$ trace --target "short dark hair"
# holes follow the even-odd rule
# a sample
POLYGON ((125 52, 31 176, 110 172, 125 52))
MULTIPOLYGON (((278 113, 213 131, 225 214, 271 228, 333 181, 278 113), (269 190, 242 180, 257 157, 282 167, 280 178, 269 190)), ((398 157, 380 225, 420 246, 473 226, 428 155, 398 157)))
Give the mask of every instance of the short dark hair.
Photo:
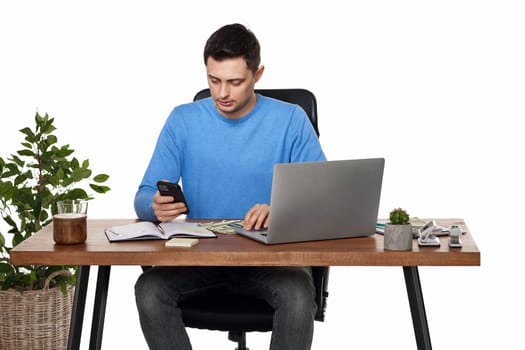
POLYGON ((204 63, 206 64, 209 57, 219 61, 230 58, 244 57, 247 65, 250 70, 255 73, 260 65, 260 45, 255 35, 243 25, 237 23, 235 24, 225 25, 213 33, 207 41, 204 50, 204 63))

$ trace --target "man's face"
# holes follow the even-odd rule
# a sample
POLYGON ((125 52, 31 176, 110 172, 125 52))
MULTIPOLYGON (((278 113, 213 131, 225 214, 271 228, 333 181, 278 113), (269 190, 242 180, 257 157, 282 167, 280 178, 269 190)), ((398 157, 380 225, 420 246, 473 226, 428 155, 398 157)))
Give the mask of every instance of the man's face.
POLYGON ((218 61, 209 56, 207 61, 206 68, 209 88, 217 109, 225 118, 237 119, 242 117, 249 113, 255 105, 256 101, 256 96, 254 92, 254 86, 261 76, 264 68, 261 65, 255 74, 247 67, 245 59, 242 57, 227 59, 218 61))

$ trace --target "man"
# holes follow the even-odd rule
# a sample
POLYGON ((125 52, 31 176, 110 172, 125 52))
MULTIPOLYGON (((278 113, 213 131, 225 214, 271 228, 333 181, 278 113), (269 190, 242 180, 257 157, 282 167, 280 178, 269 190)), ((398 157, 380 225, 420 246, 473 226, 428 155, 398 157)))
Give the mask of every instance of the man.
MULTIPOLYGON (((172 111, 160 133, 152 158, 135 197, 135 209, 140 219, 165 221, 174 219, 187 211, 184 203, 171 203, 173 198, 160 195, 156 188, 157 181, 165 179, 175 183, 181 180, 188 205, 191 209, 189 218, 244 218, 244 229, 259 229, 268 226, 272 173, 274 164, 281 163, 326 160, 314 131, 304 111, 298 106, 271 99, 254 93, 254 87, 263 74, 264 67, 260 65, 260 47, 255 35, 240 24, 225 25, 210 36, 205 46, 204 57, 211 98, 179 106, 172 111)), ((316 310, 315 295, 310 268, 296 267, 153 267, 142 274, 135 285, 136 300, 142 329, 150 349, 192 349, 178 307, 179 301, 196 293, 211 293, 216 290, 259 296, 264 299, 275 309, 271 344, 273 350, 309 349, 312 341, 314 316, 316 310)))

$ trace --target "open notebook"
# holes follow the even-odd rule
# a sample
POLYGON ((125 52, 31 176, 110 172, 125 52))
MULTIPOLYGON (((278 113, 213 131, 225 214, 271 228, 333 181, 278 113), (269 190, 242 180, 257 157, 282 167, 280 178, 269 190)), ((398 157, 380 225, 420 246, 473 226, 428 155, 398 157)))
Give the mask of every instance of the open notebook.
POLYGON ((212 238, 217 237, 212 231, 200 226, 196 223, 191 223, 179 220, 173 220, 157 224, 147 221, 142 221, 135 223, 110 227, 105 229, 105 234, 110 242, 135 240, 162 239, 169 239, 173 237, 212 238))

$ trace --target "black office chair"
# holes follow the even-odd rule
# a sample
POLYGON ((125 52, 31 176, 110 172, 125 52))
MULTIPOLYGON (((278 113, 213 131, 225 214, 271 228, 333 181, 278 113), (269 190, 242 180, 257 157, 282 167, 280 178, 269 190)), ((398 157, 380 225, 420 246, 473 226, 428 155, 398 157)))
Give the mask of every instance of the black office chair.
MULTIPOLYGON (((180 303, 184 322, 187 327, 193 328, 226 331, 230 332, 228 338, 237 343, 237 350, 248 350, 246 343, 246 332, 256 331, 265 332, 272 330, 274 310, 264 300, 253 297, 218 293, 219 294, 193 297, 180 303)), ((310 91, 303 89, 262 89, 256 91, 260 94, 300 105, 306 112, 318 136, 319 132, 317 124, 317 108, 315 96, 310 91)), ((316 294, 317 312, 314 320, 323 321, 326 307, 326 300, 328 296, 328 288, 329 267, 321 266, 314 266, 312 270, 316 294)), ((205 98, 211 96, 208 88, 197 93, 194 100, 205 98)))

